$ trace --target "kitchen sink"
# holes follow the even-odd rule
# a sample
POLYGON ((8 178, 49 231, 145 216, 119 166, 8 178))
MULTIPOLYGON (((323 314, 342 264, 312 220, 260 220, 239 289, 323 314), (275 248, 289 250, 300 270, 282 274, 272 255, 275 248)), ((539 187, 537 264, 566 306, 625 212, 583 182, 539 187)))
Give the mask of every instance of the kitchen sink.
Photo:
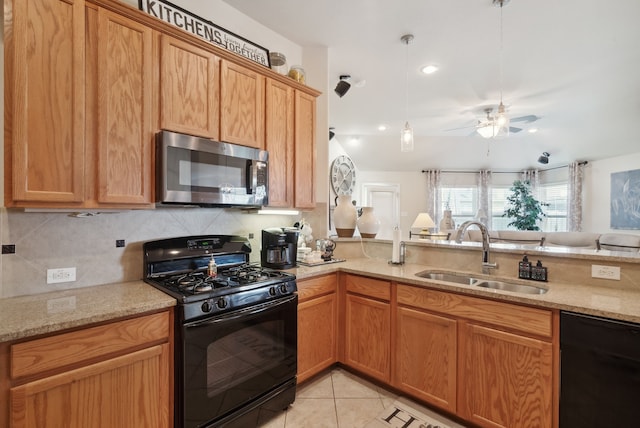
POLYGON ((487 280, 483 280, 472 285, 486 288, 495 289, 519 293, 530 294, 543 294, 549 291, 545 288, 539 287, 532 285, 518 284, 499 281, 487 280))
POLYGON ((475 286, 486 288, 513 292, 525 294, 543 294, 549 291, 545 288, 526 284, 519 284, 501 281, 477 278, 467 275, 445 272, 440 272, 427 270, 416 273, 415 275, 422 278, 435 280, 452 283, 475 286))
POLYGON ((416 272, 416 276, 423 278, 453 283, 469 285, 475 285, 479 280, 475 278, 465 275, 460 275, 452 273, 448 273, 428 271, 416 272))

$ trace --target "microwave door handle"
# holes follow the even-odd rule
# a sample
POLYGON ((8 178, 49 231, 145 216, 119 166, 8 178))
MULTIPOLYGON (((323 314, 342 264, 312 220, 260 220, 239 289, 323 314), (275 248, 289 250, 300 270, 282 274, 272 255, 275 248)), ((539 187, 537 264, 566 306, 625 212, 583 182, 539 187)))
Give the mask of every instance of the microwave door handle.
POLYGON ((246 188, 247 194, 255 194, 257 187, 257 177, 258 163, 251 160, 247 160, 247 173, 246 188))

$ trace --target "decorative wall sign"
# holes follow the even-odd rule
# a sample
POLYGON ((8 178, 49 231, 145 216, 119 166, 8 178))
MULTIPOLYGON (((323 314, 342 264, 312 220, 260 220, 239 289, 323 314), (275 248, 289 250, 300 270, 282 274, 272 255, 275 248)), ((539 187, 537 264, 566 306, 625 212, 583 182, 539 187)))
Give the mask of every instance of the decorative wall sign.
POLYGON ((610 221, 612 229, 631 229, 636 230, 640 229, 640 169, 613 173, 611 175, 611 202, 610 221))
POLYGON ((139 9, 150 15, 199 37, 212 44, 234 53, 266 67, 270 67, 269 51, 264 48, 186 10, 165 0, 139 0, 139 9))

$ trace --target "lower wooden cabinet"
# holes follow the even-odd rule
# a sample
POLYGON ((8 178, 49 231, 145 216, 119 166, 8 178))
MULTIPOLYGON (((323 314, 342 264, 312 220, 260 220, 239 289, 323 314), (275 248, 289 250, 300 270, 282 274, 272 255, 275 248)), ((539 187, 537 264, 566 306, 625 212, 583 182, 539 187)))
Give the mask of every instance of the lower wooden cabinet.
POLYGON ((397 297, 396 368, 393 385, 417 398, 451 412, 478 426, 491 428, 550 427, 555 426, 557 403, 553 385, 558 374, 554 372, 554 346, 558 346, 553 325, 557 320, 552 311, 401 284, 397 284, 397 297))
POLYGON ((63 427, 68 428, 105 427, 171 427, 173 418, 172 385, 172 312, 167 311, 18 343, 10 344, 10 380, 3 380, 2 385, 9 385, 10 427, 63 427))
POLYGON ((460 405, 459 414, 467 420, 484 427, 552 427, 552 346, 549 342, 502 331, 498 329, 465 322, 461 336, 460 393, 460 405))
POLYGON ((298 313, 298 369, 297 374, 298 382, 302 382, 332 365, 336 362, 337 342, 337 282, 336 273, 324 276, 298 281, 299 298, 298 313))
POLYGON ((438 406, 451 412, 456 412, 457 358, 457 321, 449 317, 404 307, 398 307, 396 312, 397 316, 396 347, 397 363, 395 386, 427 402, 438 406))
POLYGON ((365 374, 385 382, 390 383, 391 359, 391 323, 390 282, 354 275, 346 275, 344 354, 344 363, 365 374))

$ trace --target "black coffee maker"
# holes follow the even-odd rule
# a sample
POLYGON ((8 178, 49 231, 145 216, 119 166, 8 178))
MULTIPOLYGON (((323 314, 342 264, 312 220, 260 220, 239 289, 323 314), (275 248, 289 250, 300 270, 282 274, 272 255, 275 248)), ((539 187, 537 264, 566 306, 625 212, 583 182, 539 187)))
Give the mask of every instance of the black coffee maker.
POLYGON ((296 267, 297 259, 297 246, 299 230, 294 228, 271 228, 262 230, 262 238, 261 261, 261 266, 277 269, 286 269, 296 267))

